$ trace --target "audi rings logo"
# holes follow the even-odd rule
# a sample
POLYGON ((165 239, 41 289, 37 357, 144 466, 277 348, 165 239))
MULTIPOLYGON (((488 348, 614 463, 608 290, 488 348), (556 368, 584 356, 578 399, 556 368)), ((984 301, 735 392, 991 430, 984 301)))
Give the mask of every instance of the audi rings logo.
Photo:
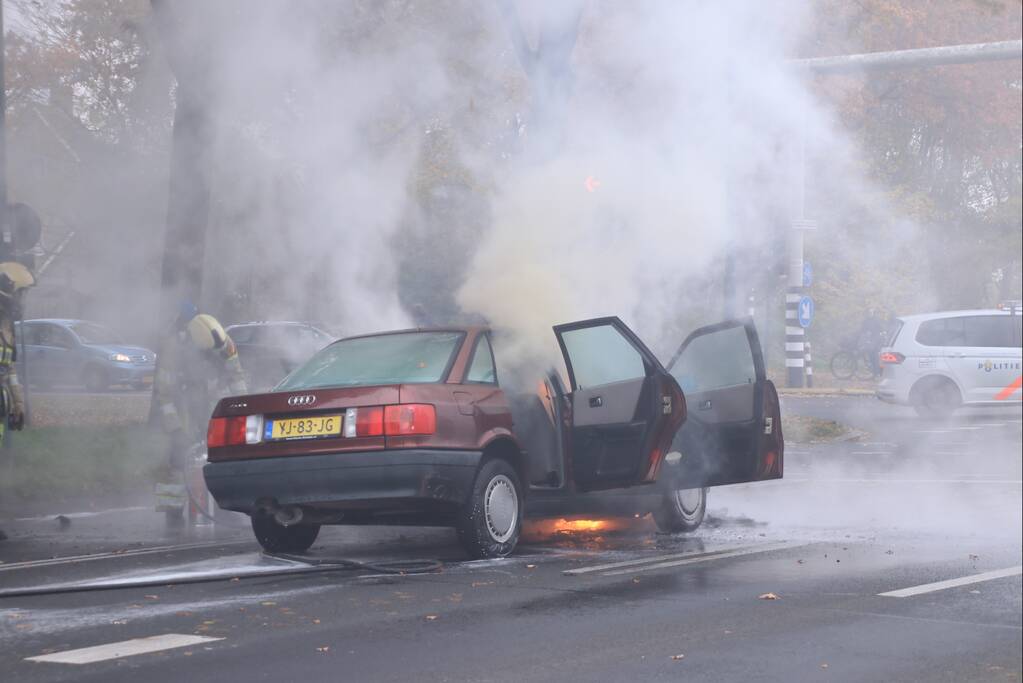
POLYGON ((287 402, 289 406, 309 406, 314 404, 316 400, 316 395, 295 395, 288 398, 287 402))

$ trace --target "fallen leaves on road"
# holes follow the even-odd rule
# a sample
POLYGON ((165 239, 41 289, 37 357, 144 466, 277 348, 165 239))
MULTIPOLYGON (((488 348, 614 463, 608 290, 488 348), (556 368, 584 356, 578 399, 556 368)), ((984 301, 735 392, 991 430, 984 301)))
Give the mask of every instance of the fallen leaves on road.
POLYGON ((318 647, 316 648, 317 652, 319 652, 324 653, 329 652, 330 648, 329 646, 321 646, 323 647, 318 647))
POLYGON ((828 669, 829 667, 830 666, 826 663, 822 663, 820 666, 821 669, 828 669))
POLYGON ((143 596, 147 599, 156 600, 160 599, 158 595, 152 594, 154 595, 147 595, 143 596))
POLYGON ((426 615, 424 620, 430 621, 434 621, 438 619, 438 615, 426 615))
POLYGON ((277 603, 273 601, 262 601, 260 604, 263 606, 275 606, 277 603))
POLYGON ((684 659, 685 655, 680 653, 680 654, 673 655, 671 656, 671 660, 678 661, 684 659))
POLYGON ((773 592, 770 592, 759 595, 759 599, 764 600, 778 600, 779 596, 773 592))
POLYGON ((535 569, 537 565, 535 564, 527 564, 526 567, 526 569, 535 569))

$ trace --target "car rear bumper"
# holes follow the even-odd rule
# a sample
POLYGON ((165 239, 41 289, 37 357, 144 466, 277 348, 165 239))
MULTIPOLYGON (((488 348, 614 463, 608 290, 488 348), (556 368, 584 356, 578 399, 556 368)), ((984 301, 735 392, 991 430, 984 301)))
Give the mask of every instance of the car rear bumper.
POLYGON ((273 501, 278 505, 302 505, 332 509, 382 510, 440 503, 460 505, 468 499, 481 457, 481 451, 404 449, 256 459, 209 463, 203 468, 207 486, 221 508, 250 514, 258 501, 273 501))
POLYGON ((909 390, 907 387, 908 382, 902 382, 889 378, 884 378, 878 385, 875 391, 876 397, 884 402, 901 405, 907 405, 910 403, 909 396, 909 390))

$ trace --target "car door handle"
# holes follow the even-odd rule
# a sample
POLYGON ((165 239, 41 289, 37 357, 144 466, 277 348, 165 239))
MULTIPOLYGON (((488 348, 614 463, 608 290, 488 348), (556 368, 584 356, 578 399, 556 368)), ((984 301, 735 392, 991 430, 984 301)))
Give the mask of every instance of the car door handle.
POLYGON ((594 408, 603 406, 603 401, 602 397, 598 396, 594 396, 589 398, 589 406, 594 408))
POLYGON ((698 410, 710 410, 712 407, 712 403, 709 399, 699 403, 698 410))

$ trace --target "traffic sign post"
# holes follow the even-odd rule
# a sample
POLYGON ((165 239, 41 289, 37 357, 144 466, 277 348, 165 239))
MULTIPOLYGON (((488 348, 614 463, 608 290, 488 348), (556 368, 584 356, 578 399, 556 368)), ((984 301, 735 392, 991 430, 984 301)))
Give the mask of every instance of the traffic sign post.
POLYGON ((804 329, 809 328, 812 322, 814 314, 814 300, 809 296, 802 296, 798 302, 797 313, 797 319, 800 326, 804 329))

